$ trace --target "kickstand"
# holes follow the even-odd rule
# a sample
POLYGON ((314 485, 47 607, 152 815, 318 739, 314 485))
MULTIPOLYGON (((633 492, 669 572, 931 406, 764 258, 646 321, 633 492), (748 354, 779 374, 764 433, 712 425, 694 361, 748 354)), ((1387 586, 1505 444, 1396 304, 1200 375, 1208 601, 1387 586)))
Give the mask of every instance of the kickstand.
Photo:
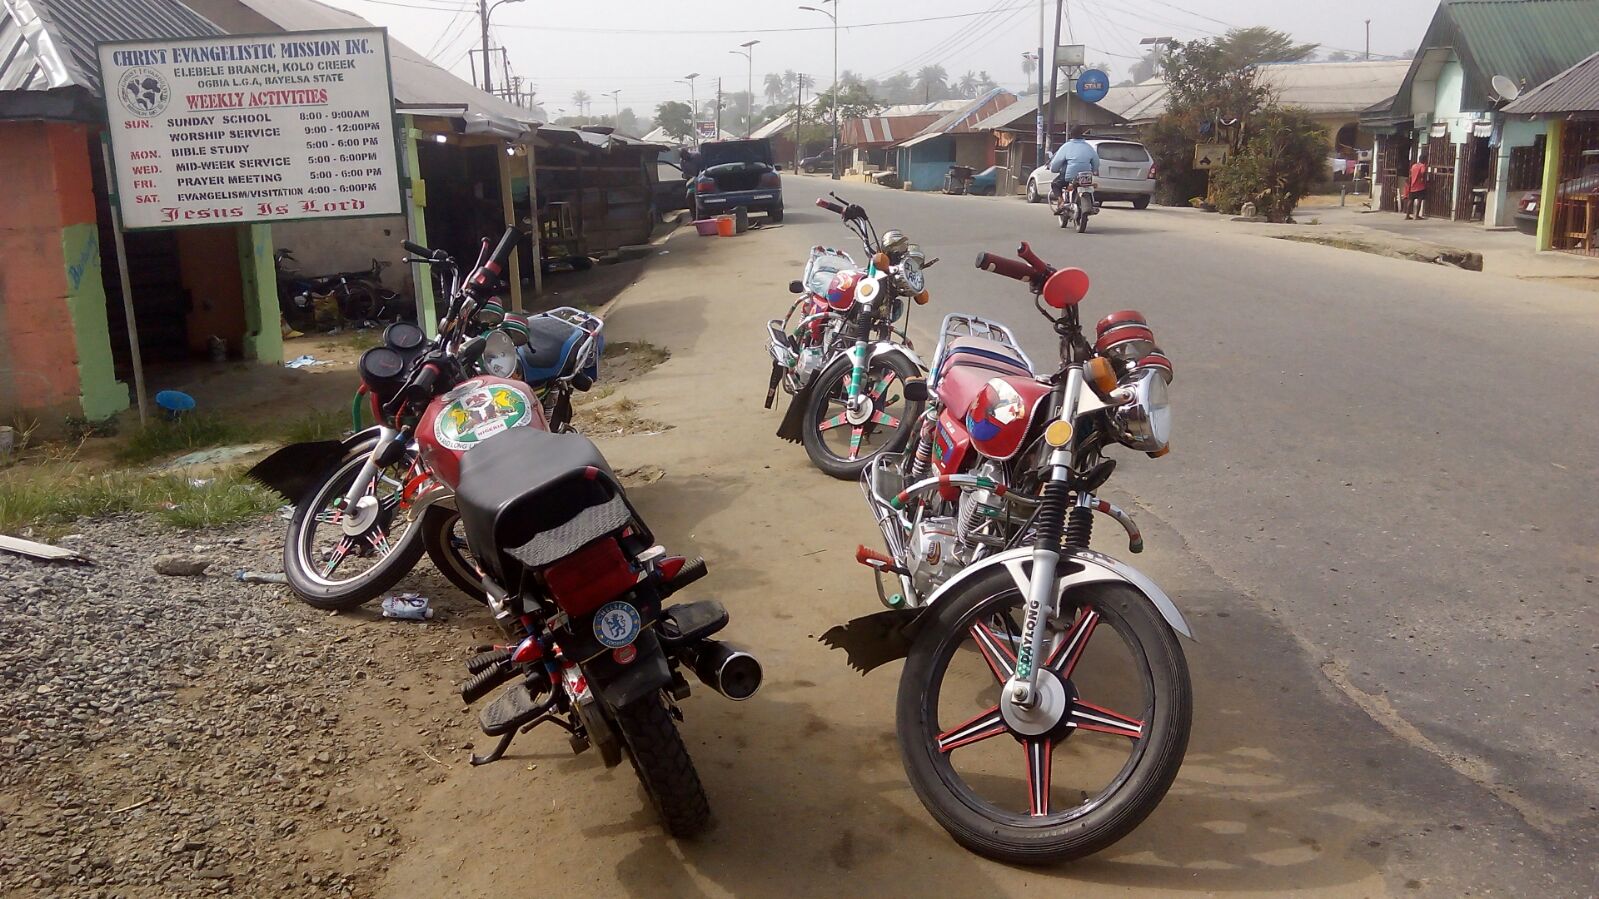
POLYGON ((507 750, 519 730, 514 729, 501 736, 499 741, 493 750, 485 756, 473 755, 470 760, 471 766, 479 766, 491 763, 500 759, 507 750))

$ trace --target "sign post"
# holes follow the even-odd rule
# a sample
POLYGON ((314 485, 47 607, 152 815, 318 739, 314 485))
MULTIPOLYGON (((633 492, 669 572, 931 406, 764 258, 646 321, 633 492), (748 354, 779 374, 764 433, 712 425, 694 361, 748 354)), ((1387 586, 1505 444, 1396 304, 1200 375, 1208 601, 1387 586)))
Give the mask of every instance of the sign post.
POLYGON ((261 35, 154 40, 99 44, 98 55, 106 97, 113 168, 123 226, 129 230, 402 214, 386 31, 374 28, 261 35))

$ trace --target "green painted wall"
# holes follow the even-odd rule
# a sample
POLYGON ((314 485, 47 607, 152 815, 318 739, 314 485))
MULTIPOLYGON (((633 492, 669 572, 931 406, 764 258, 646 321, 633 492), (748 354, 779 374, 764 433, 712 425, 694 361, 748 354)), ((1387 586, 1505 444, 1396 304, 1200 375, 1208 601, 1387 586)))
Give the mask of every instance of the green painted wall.
MULTIPOLYGON (((425 219, 425 208, 427 204, 426 183, 421 179, 417 142, 423 133, 414 127, 414 116, 403 116, 403 132, 404 138, 402 159, 404 179, 403 183, 410 192, 410 203, 406 213, 413 242, 428 246, 425 219)), ((412 269, 419 323, 430 338, 437 335, 436 298, 431 273, 427 266, 413 265, 412 269)))
POLYGON ((271 364, 281 364, 283 360, 283 344, 270 223, 257 223, 238 227, 242 299, 245 309, 246 329, 243 341, 243 354, 245 358, 271 364))
POLYGON ((130 397, 127 384, 116 380, 108 326, 107 302, 102 279, 97 225, 91 222, 64 226, 61 232, 63 258, 67 269, 67 309, 74 329, 81 401, 84 416, 90 420, 102 420, 130 407, 130 397))

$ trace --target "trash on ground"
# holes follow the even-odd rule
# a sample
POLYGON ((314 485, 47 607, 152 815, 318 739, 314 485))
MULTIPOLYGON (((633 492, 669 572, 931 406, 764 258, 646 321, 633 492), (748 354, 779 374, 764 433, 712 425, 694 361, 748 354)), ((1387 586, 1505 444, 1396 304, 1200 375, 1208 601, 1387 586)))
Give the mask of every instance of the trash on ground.
POLYGON ((87 562, 90 560, 73 550, 0 534, 0 550, 2 550, 45 561, 62 561, 87 562))
MULTIPOLYGON (((161 467, 165 469, 175 469, 193 465, 226 463, 260 451, 272 448, 272 444, 262 443, 251 443, 238 445, 210 448, 189 453, 172 460, 161 467)), ((190 481, 195 486, 204 486, 204 484, 195 482, 201 478, 190 481)))
POLYGON ((282 520, 289 521, 293 520, 295 509, 294 505, 284 505, 279 507, 277 513, 277 517, 282 520))
POLYGON ((153 568, 159 574, 167 576, 175 576, 194 577, 203 576, 212 563, 208 560, 184 555, 171 554, 159 556, 154 559, 153 568))
POLYGON ((241 582, 264 584, 287 584, 287 579, 285 574, 281 572, 267 572, 240 570, 235 573, 235 579, 241 582))
POLYGON ((333 364, 329 361, 316 359, 313 355, 305 354, 284 363, 284 368, 297 369, 333 364))
POLYGON ((433 618, 434 610, 430 608, 430 601, 416 593, 403 593, 385 597, 382 601, 382 616, 387 618, 424 621, 433 618))

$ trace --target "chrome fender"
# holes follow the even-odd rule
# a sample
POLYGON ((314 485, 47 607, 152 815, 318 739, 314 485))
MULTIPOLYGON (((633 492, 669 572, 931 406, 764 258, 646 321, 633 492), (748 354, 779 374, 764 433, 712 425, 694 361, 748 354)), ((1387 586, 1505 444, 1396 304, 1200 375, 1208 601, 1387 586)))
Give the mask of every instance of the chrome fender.
POLYGON ((873 346, 869 357, 869 361, 888 355, 899 354, 911 363, 920 372, 926 372, 927 370, 913 350, 902 345, 886 341, 878 341, 873 346))
MULTIPOLYGON (((1190 639, 1194 639, 1191 629, 1173 600, 1153 581, 1135 568, 1105 554, 1090 550, 1077 550, 1062 553, 1060 571, 1066 572, 1060 579, 1062 597, 1073 588, 1092 583, 1121 582, 1131 586, 1147 598, 1176 632, 1190 639), (1077 571, 1069 570, 1075 562, 1077 571)), ((1030 570, 1033 554, 1033 547, 1018 547, 986 558, 964 569, 932 593, 923 608, 933 608, 941 598, 972 578, 996 566, 1004 566, 1010 574, 1022 596, 1030 595, 1030 570)))

